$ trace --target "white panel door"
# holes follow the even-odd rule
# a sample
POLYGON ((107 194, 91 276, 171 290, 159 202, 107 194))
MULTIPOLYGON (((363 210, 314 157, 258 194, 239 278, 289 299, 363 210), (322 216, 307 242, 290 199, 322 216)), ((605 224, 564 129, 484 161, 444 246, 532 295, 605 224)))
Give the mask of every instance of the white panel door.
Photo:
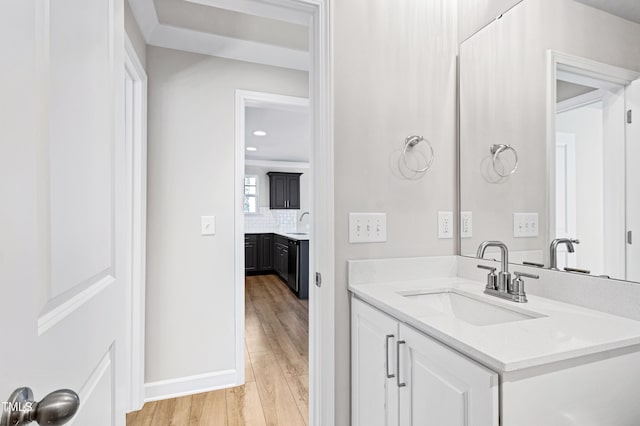
POLYGON ((499 383, 497 374, 462 356, 432 339, 400 323, 400 344, 399 348, 400 368, 398 372, 401 385, 399 392, 399 417, 401 426, 498 426, 499 413, 498 396, 499 383))
POLYGON ((125 316, 125 291, 129 279, 126 235, 127 207, 124 195, 125 180, 123 130, 123 0, 3 0, 0 4, 0 127, 0 242, 0 279, 3 300, 0 317, 5 329, 0 352, 0 400, 6 400, 14 389, 23 386, 32 387, 36 401, 55 389, 69 388, 79 392, 81 408, 72 422, 77 425, 124 425, 123 377, 125 316))
POLYGON ((393 426, 398 424, 398 389, 396 381, 396 346, 398 339, 398 322, 394 319, 371 307, 358 299, 352 298, 352 400, 352 426, 393 426))
POLYGON ((627 236, 626 255, 626 279, 633 281, 640 281, 640 80, 637 80, 626 88, 626 93, 627 111, 632 110, 632 123, 627 123, 626 132, 626 150, 627 174, 626 179, 627 195, 627 209, 626 220, 627 232, 631 231, 631 240, 627 236))

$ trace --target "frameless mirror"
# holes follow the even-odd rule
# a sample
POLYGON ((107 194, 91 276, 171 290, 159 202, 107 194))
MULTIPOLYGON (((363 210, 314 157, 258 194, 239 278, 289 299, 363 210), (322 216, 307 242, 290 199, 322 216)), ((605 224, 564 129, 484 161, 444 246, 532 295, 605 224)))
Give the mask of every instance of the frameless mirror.
POLYGON ((483 240, 500 240, 508 245, 513 262, 640 282, 640 92, 640 7, 636 0, 523 0, 460 44, 460 252, 474 257, 478 246, 483 240), (637 241, 633 241, 634 228, 637 233, 637 241))

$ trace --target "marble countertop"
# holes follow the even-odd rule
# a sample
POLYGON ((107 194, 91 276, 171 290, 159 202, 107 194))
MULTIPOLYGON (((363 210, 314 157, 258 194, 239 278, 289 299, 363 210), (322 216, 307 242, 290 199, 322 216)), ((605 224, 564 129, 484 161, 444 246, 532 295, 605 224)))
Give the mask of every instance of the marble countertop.
POLYGON ((521 304, 483 294, 484 283, 458 277, 446 277, 381 283, 361 283, 349 285, 349 290, 359 298, 415 328, 497 371, 508 372, 605 352, 640 344, 640 322, 585 308, 532 295, 528 295, 529 302, 521 304), (426 306, 417 300, 402 296, 403 292, 434 290, 454 291, 502 307, 539 317, 490 325, 474 325, 426 306))
POLYGON ((248 234, 273 234, 282 236, 291 239, 301 241, 309 241, 309 233, 305 232, 299 232, 295 231, 289 232, 278 231, 268 230, 259 230, 257 231, 253 231, 249 232, 245 231, 245 235, 248 234))

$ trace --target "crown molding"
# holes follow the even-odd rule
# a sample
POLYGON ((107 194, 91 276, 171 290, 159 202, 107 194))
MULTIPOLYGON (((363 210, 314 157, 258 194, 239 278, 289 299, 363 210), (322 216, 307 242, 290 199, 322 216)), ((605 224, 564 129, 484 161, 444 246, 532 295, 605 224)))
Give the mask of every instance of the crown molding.
POLYGON ((309 8, 296 10, 271 3, 263 1, 251 0, 184 0, 193 3, 243 13, 252 15, 291 23, 309 27, 310 22, 309 8))
MULTIPOLYGON (((153 0, 129 0, 133 13, 147 44, 158 47, 168 48, 236 60, 304 71, 309 71, 309 53, 304 51, 198 31, 162 24, 159 21, 153 0)), ((188 0, 193 2, 266 17, 274 14, 282 8, 277 6, 250 0, 188 0)), ((290 11, 288 19, 298 19, 296 11, 290 11)))

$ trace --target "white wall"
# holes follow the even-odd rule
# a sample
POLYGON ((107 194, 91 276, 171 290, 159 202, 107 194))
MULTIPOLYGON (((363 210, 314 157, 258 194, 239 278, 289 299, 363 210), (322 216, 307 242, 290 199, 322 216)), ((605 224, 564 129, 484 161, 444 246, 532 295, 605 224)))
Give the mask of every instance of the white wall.
POLYGON ((147 248, 146 367, 146 383, 234 369, 234 250, 234 117, 235 89, 241 89, 304 97, 308 96, 308 74, 303 72, 153 47, 148 47, 147 54, 149 83, 148 202, 147 248), (216 215, 216 236, 200 237, 200 215, 216 215))
POLYGON ((546 51, 550 49, 634 70, 640 70, 640 45, 628 41, 640 39, 640 25, 619 18, 570 0, 524 0, 503 16, 460 45, 461 122, 461 209, 473 212, 473 239, 462 239, 462 253, 474 253, 482 240, 497 239, 506 242, 513 251, 546 250, 548 230, 547 218, 546 159, 546 84, 547 66, 546 51), (483 180, 483 166, 487 165, 489 146, 494 143, 514 144, 520 157, 518 172, 501 184, 491 184, 483 180), (513 238, 512 212, 539 212, 540 237, 536 238, 513 238))
POLYGON ((453 210, 455 198, 456 84, 456 3, 449 0, 419 1, 353 0, 334 2, 335 153, 336 297, 336 425, 348 425, 350 412, 349 381, 349 310, 346 284, 348 259, 454 254, 454 240, 437 240, 437 210, 453 210), (432 141, 436 157, 431 170, 420 180, 406 180, 399 175, 397 166, 398 154, 407 135, 421 134, 432 141), (384 243, 355 245, 348 242, 348 212, 387 212, 388 241, 384 243))
POLYGON ((134 48, 143 67, 146 69, 146 43, 136 20, 134 16, 128 0, 124 2, 124 19, 125 31, 134 48))

